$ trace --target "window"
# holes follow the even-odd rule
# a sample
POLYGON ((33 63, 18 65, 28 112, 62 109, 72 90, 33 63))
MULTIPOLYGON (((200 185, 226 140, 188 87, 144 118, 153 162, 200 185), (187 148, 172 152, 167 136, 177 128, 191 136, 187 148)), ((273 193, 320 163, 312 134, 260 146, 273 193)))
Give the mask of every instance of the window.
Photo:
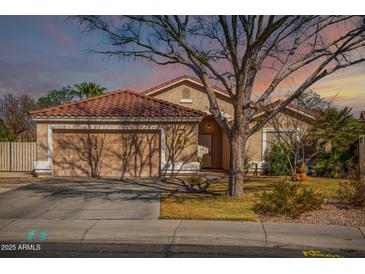
POLYGON ((182 98, 185 99, 190 99, 190 90, 188 88, 184 88, 186 89, 183 89, 182 94, 182 98))
POLYGON ((273 144, 280 142, 290 144, 295 144, 295 143, 300 141, 300 131, 299 129, 291 128, 283 128, 276 130, 278 129, 270 128, 263 128, 262 152, 262 159, 264 159, 266 151, 270 150, 273 144))
POLYGON ((190 89, 186 88, 185 87, 182 91, 182 98, 180 100, 181 103, 191 103, 192 101, 191 97, 190 96, 190 89))

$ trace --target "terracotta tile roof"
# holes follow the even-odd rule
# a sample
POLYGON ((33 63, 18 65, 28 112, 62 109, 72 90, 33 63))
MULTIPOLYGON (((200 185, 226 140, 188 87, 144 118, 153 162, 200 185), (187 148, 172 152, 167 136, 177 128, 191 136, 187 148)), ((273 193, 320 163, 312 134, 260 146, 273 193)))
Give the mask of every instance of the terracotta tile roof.
MULTIPOLYGON (((199 85, 203 85, 200 79, 189 75, 183 75, 176 78, 163 83, 156 86, 148 89, 142 92, 143 94, 148 95, 154 92, 155 91, 162 89, 165 87, 172 85, 181 81, 192 81, 198 83, 199 85)), ((213 86, 213 88, 217 91, 226 95, 229 96, 229 95, 226 90, 221 88, 217 86, 213 86)))
POLYGON ((205 113, 148 96, 128 90, 117 90, 115 91, 106 93, 102 95, 57 106, 40 110, 32 111, 29 114, 34 117, 118 117, 162 117, 160 118, 170 117, 174 118, 181 117, 202 117, 206 115, 205 113))

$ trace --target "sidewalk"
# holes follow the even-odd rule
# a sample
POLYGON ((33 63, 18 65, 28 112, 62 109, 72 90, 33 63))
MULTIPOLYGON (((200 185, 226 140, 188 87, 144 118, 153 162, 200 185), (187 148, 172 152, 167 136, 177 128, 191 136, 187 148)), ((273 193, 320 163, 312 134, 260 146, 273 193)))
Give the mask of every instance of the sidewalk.
POLYGON ((30 231, 34 230, 34 236, 33 241, 37 242, 70 243, 119 243, 142 244, 156 244, 176 246, 185 245, 207 245, 241 247, 270 247, 293 248, 320 248, 365 251, 365 228, 323 225, 287 224, 252 222, 210 221, 168 220, 33 220, 27 219, 7 220, 1 219, 0 224, 0 242, 16 242, 27 243, 32 241, 27 240, 30 231), (40 231, 45 231, 45 240, 39 240, 40 231))

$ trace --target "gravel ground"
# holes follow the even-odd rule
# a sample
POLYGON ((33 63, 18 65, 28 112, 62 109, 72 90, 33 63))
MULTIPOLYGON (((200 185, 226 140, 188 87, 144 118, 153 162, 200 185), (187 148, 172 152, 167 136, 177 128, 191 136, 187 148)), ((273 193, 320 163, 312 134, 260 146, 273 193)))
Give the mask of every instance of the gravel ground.
POLYGON ((283 216, 260 216, 260 221, 279 223, 292 223, 315 224, 338 225, 349 226, 365 226, 365 207, 361 208, 353 209, 338 209, 335 205, 331 204, 326 204, 322 206, 322 209, 303 214, 297 219, 293 219, 289 217, 283 216))

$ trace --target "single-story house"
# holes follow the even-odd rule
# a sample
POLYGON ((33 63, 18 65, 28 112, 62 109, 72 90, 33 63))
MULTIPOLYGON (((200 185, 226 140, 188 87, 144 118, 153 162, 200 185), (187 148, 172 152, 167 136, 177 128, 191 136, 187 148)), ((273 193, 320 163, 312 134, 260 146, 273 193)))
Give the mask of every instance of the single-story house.
MULTIPOLYGON (((36 123, 37 139, 37 160, 34 166, 35 173, 57 176, 88 176, 139 177, 160 176, 166 173, 192 173, 201 169, 199 158, 202 151, 208 152, 203 155, 204 168, 227 170, 229 166, 229 140, 209 112, 209 101, 202 84, 199 80, 189 76, 183 76, 141 92, 126 90, 118 90, 94 97, 40 110, 33 111, 29 114, 36 123)), ((264 155, 273 127, 269 124, 249 138, 248 146, 250 160, 260 166, 264 160, 264 155)), ((313 113, 291 103, 280 115, 293 117, 299 121, 307 123, 314 118, 313 113)), ((233 116, 233 109, 228 94, 221 89, 215 88, 218 102, 228 119, 233 116)))

